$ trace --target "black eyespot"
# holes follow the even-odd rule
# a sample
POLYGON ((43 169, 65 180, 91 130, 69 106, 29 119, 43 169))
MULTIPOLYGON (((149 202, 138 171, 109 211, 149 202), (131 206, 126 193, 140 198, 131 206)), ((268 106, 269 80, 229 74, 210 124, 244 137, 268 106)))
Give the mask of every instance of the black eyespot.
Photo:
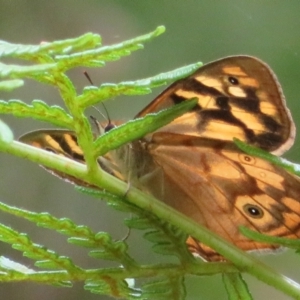
POLYGON ((262 209, 258 206, 251 204, 247 204, 243 206, 244 212, 249 216, 253 218, 259 219, 263 217, 264 215, 264 213, 262 209))
POLYGON ((229 75, 228 80, 232 85, 239 85, 239 82, 237 78, 232 76, 230 76, 229 75))
POLYGON ((244 154, 240 154, 239 157, 239 158, 241 162, 246 164, 251 165, 255 164, 256 161, 255 158, 244 154))

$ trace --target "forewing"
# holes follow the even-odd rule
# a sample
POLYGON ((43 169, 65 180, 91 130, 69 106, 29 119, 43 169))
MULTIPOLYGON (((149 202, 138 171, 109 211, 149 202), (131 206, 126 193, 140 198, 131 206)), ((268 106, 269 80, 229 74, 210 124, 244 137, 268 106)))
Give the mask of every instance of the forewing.
POLYGON ((139 113, 137 117, 141 117, 148 113, 152 113, 193 98, 198 98, 198 105, 191 111, 185 114, 158 131, 165 132, 171 132, 209 138, 219 140, 230 141, 235 137, 248 143, 279 155, 290 148, 293 143, 295 135, 295 127, 290 113, 285 104, 285 100, 280 86, 274 74, 266 64, 256 58, 247 56, 235 56, 225 58, 211 63, 204 66, 190 76, 174 83, 139 113))

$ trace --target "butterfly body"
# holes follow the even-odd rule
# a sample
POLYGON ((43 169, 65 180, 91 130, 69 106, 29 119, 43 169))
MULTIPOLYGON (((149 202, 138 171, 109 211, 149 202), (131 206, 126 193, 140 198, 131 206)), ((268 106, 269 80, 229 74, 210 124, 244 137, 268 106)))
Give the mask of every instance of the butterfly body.
MULTIPOLYGON (((295 238, 300 238, 300 179, 277 166, 261 159, 247 155, 237 148, 233 142, 234 137, 273 153, 280 154, 289 149, 293 142, 295 134, 295 128, 289 111, 286 107, 282 92, 275 76, 268 66, 256 58, 245 56, 237 56, 223 59, 206 65, 188 77, 175 82, 136 116, 142 117, 149 113, 157 112, 192 98, 199 99, 196 107, 153 133, 147 135, 141 139, 108 153, 100 165, 112 174, 121 174, 122 179, 127 180, 133 185, 149 193, 203 225, 244 250, 274 249, 278 246, 251 241, 239 232, 239 226, 243 225, 258 232, 276 236, 295 238)), ((76 138, 71 132, 67 132, 63 143, 59 138, 65 132, 39 131, 39 133, 30 133, 20 139, 24 142, 68 156, 84 163, 83 153, 76 143, 76 138), (61 149, 65 142, 67 147, 61 149), (53 137, 56 143, 50 142, 53 137), (68 149, 69 144, 73 145, 68 149)), ((220 255, 191 237, 186 241, 190 250, 211 261, 221 259, 220 255)))

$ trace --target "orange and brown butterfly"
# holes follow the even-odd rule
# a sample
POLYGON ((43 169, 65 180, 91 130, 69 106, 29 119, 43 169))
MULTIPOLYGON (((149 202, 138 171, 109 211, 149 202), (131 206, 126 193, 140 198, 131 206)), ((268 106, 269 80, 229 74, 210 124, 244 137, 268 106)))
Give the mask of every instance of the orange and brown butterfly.
MULTIPOLYGON (((256 58, 247 56, 234 56, 218 60, 201 67, 193 74, 172 84, 136 116, 140 117, 170 107, 193 98, 198 98, 198 104, 190 111, 177 118, 167 125, 137 141, 112 152, 109 157, 118 167, 118 171, 126 178, 130 172, 130 182, 198 222, 243 250, 275 249, 279 246, 254 241, 242 235, 238 228, 242 225, 264 234, 295 239, 300 237, 300 178, 267 161, 247 155, 238 149, 233 142, 234 137, 277 155, 282 154, 292 146, 295 136, 295 127, 279 84, 271 69, 264 63, 256 58), (130 159, 124 159, 124 150, 130 159)), ((82 162, 82 152, 77 144, 75 135, 68 131, 42 130, 21 136, 20 141, 67 156, 82 162)), ((222 259, 220 255, 192 237, 188 237, 187 244, 190 251, 209 261, 214 261, 222 259)))

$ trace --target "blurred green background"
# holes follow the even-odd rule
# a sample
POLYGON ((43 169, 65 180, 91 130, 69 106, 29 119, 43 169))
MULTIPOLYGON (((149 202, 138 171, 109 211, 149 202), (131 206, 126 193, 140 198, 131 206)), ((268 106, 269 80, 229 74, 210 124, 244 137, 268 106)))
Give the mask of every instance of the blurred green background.
MULTIPOLYGON (((102 34, 104 44, 113 44, 153 30, 159 25, 165 25, 167 29, 166 33, 145 46, 144 50, 139 51, 117 62, 108 63, 105 68, 93 69, 88 72, 97 86, 104 82, 116 82, 143 78, 198 61, 208 62, 228 55, 245 54, 257 56, 268 63, 276 73, 282 85, 297 128, 300 127, 299 97, 300 91, 300 40, 299 36, 300 22, 300 2, 296 0, 285 1, 275 0, 229 0, 225 1, 195 0, 89 0, 65 1, 53 0, 49 1, 35 0, 0 0, 0 38, 9 42, 31 44, 78 36, 87 32, 102 34)), ((123 215, 105 206, 105 204, 76 192, 72 186, 56 178, 30 162, 1 153, 0 158, 1 170, 0 201, 38 212, 48 211, 58 217, 69 217, 81 224, 86 224, 98 231, 102 230, 111 232, 114 238, 122 238, 127 232, 122 223, 123 215)), ((51 287, 29 283, 19 284, 1 284, 0 289, 1 298, 9 300, 26 299, 54 299, 58 300, 79 299, 108 299, 107 297, 94 295, 84 291, 80 282, 71 289, 51 287)), ((80 266, 101 267, 108 264, 86 258, 84 250, 69 246, 63 237, 0 213, 1 222, 21 231, 29 232, 34 241, 55 249, 62 255, 71 255, 80 266)), ((187 277, 188 299, 227 299, 219 276, 212 277, 187 277)), ((157 88, 152 95, 140 97, 121 97, 106 104, 111 118, 125 119, 131 118, 162 90, 157 88)), ((11 94, 2 92, 1 99, 19 99, 29 102, 35 99, 41 99, 50 104, 61 104, 58 93, 51 88, 28 81, 25 86, 11 94)), ((286 251, 281 254, 260 256, 261 260, 295 280, 300 281, 299 258, 291 251, 286 251)), ((252 278, 245 276, 255 299, 290 299, 276 290, 265 285, 252 278)), ((11 126, 17 136, 31 130, 50 127, 46 124, 3 116, 3 120, 11 126)), ((147 249, 149 244, 141 238, 141 233, 133 233, 129 240, 133 247, 132 254, 144 261, 150 257, 156 260, 162 257, 152 255, 147 249)), ((1 244, 0 254, 22 262, 30 268, 33 262, 25 259, 7 245, 1 244)), ((71 74, 79 93, 87 83, 80 69, 75 69, 71 74)), ((299 146, 300 142, 299 137, 292 149, 284 156, 296 162, 300 162, 299 146)), ((90 113, 97 116, 94 110, 90 113)))

